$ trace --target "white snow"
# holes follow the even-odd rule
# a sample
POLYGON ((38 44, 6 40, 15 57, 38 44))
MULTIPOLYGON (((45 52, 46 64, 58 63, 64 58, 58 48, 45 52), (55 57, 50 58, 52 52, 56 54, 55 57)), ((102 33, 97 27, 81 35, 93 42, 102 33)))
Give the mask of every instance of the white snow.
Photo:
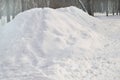
POLYGON ((65 8, 56 9, 46 8, 38 8, 26 11, 16 16, 16 18, 5 26, 0 28, 0 80, 120 80, 120 56, 119 51, 120 45, 119 40, 120 42, 119 32, 115 32, 115 29, 109 29, 110 25, 105 23, 102 21, 89 15, 81 10, 75 7, 69 7, 65 8))

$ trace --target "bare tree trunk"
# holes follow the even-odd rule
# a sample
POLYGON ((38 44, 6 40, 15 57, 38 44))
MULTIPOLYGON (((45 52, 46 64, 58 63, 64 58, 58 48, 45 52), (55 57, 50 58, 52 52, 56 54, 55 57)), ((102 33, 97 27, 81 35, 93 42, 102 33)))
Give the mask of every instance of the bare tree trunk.
POLYGON ((0 11, 0 20, 2 16, 1 12, 0 11))
POLYGON ((9 6, 10 8, 9 4, 9 0, 6 0, 6 6, 7 18, 7 22, 11 21, 10 20, 10 11, 9 6))
POLYGON ((81 6, 84 10, 86 12, 88 12, 86 8, 81 0, 78 0, 81 6))
POLYGON ((0 20, 2 15, 1 12, 2 14, 2 8, 1 10, 2 6, 2 0, 0 0, 0 20))
POLYGON ((93 4, 93 0, 87 0, 87 4, 88 14, 89 14, 93 16, 94 15, 93 12, 93 6, 92 8, 93 4))
POLYGON ((106 16, 108 16, 108 0, 106 0, 106 16))
POLYGON ((38 7, 42 7, 42 3, 41 5, 42 1, 43 0, 37 0, 38 7))
POLYGON ((94 16, 94 0, 91 0, 91 8, 92 16, 94 16))
POLYGON ((25 1, 23 0, 21 0, 22 12, 25 11, 25 1))
POLYGON ((120 16, 120 0, 118 0, 118 12, 120 16))
POLYGON ((113 6, 112 12, 114 16, 115 14, 115 2, 113 2, 112 8, 113 6))
POLYGON ((12 18, 16 17, 15 16, 15 0, 13 0, 12 7, 12 18))
POLYGON ((22 6, 24 6, 24 2, 25 1, 21 0, 21 3, 22 11, 24 11, 24 7, 22 6))

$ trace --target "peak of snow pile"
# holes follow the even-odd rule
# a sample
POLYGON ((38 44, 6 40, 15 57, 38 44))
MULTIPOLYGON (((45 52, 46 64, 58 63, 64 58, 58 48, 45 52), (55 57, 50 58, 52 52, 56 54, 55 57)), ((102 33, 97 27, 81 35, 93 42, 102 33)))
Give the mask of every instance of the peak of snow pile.
POLYGON ((17 15, 15 19, 9 23, 0 30, 0 80, 89 80, 87 79, 96 80, 119 80, 120 76, 118 75, 120 72, 117 72, 118 68, 115 69, 112 67, 117 65, 116 63, 114 66, 115 60, 114 63, 109 63, 110 60, 102 56, 107 56, 104 52, 106 47, 110 45, 106 43, 109 40, 105 38, 106 35, 105 30, 106 32, 106 28, 103 24, 104 27, 101 26, 101 21, 90 16, 86 13, 79 9, 75 7, 69 7, 67 8, 54 9, 48 8, 38 8, 26 11, 17 15), (111 65, 111 67, 108 66, 111 65))

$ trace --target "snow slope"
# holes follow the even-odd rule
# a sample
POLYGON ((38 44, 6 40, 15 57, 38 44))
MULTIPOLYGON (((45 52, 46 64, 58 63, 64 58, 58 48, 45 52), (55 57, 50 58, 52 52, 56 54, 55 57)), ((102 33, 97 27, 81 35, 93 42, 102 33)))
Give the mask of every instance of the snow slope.
POLYGON ((120 78, 119 73, 120 75, 120 67, 119 44, 114 42, 117 39, 113 39, 111 35, 113 33, 109 30, 108 26, 101 21, 95 18, 90 16, 81 10, 75 7, 68 7, 66 8, 55 9, 45 8, 38 8, 26 11, 16 16, 16 18, 5 26, 1 28, 0 33, 0 80, 119 80, 120 78), (112 48, 114 44, 115 48, 112 48))

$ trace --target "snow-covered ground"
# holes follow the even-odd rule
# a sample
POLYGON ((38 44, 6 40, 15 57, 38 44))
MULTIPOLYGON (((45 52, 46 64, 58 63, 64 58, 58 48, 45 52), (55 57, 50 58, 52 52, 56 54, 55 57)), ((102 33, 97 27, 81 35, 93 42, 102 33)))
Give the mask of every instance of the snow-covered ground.
POLYGON ((111 20, 110 19, 111 23, 109 22, 108 18, 103 17, 99 17, 95 18, 91 16, 90 16, 81 10, 75 7, 67 7, 69 8, 51 9, 50 8, 38 9, 38 8, 26 11, 17 15, 15 19, 3 27, 0 28, 0 80, 120 80, 120 44, 120 35, 119 22, 114 24, 113 21, 115 20, 111 20), (102 20, 100 20, 96 18, 100 18, 102 20))
POLYGON ((108 24, 110 26, 108 26, 111 32, 112 30, 113 34, 112 32, 113 36, 115 33, 116 35, 115 37, 114 35, 115 39, 120 38, 119 36, 120 32, 120 16, 107 16, 109 17, 103 16, 96 16, 96 18, 98 18, 103 21, 104 24, 108 24))
POLYGON ((100 19, 106 23, 111 25, 112 27, 115 26, 120 26, 120 16, 114 16, 110 15, 112 16, 95 16, 100 19))

